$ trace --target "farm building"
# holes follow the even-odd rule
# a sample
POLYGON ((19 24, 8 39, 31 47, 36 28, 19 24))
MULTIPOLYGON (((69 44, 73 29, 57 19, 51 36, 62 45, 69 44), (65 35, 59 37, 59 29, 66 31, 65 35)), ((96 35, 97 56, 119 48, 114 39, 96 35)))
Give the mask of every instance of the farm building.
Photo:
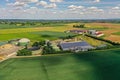
POLYGON ((104 35, 102 32, 98 32, 98 31, 94 34, 98 37, 100 37, 104 35))
POLYGON ((77 52, 80 51, 88 51, 90 49, 94 49, 94 47, 93 47, 86 42, 84 41, 80 42, 70 42, 60 43, 59 46, 63 51, 69 51, 69 50, 77 52))
POLYGON ((100 37, 104 35, 103 33, 96 30, 89 30, 88 33, 93 36, 100 37))
POLYGON ((30 41, 30 40, 26 38, 23 38, 19 40, 18 43, 20 46, 24 46, 28 44, 30 41))
POLYGON ((95 35, 97 31, 95 30, 88 30, 88 32, 89 34, 94 36, 95 35))
POLYGON ((27 50, 33 51, 41 49, 39 48, 41 47, 34 46, 30 48, 27 50))
POLYGON ((65 32, 69 33, 68 32, 79 34, 87 33, 87 30, 70 30, 65 32))

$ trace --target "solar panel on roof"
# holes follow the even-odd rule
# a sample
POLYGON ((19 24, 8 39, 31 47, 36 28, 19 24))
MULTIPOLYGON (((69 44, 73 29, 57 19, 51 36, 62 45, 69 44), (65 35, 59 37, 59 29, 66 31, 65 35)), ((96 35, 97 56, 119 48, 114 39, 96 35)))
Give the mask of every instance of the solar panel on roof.
POLYGON ((91 48, 93 47, 86 42, 84 41, 82 42, 73 42, 65 43, 61 43, 60 45, 63 50, 67 48, 82 47, 91 48))

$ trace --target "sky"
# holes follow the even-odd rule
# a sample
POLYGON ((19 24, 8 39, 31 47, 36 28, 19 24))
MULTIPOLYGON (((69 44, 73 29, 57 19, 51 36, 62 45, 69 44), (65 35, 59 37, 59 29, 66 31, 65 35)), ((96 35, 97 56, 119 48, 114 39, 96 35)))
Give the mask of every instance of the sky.
POLYGON ((120 18, 120 0, 0 0, 0 19, 111 19, 120 18))

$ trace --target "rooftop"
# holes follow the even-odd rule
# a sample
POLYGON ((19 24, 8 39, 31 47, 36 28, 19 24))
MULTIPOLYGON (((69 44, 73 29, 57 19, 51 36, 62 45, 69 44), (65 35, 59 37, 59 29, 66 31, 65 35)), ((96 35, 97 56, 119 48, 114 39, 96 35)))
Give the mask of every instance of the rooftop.
POLYGON ((90 48, 94 48, 86 42, 84 41, 80 42, 72 42, 60 43, 61 48, 63 49, 68 48, 79 47, 90 48))

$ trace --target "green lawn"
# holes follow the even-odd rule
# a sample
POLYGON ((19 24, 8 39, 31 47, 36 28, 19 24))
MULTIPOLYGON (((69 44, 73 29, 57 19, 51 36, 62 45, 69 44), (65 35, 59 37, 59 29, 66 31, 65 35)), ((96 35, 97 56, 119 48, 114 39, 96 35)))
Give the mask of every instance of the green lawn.
POLYGON ((120 80, 120 49, 115 49, 117 50, 98 51, 94 52, 88 52, 81 54, 70 54, 55 56, 46 56, 30 58, 8 59, 10 60, 5 61, 0 64, 0 80, 120 80))

